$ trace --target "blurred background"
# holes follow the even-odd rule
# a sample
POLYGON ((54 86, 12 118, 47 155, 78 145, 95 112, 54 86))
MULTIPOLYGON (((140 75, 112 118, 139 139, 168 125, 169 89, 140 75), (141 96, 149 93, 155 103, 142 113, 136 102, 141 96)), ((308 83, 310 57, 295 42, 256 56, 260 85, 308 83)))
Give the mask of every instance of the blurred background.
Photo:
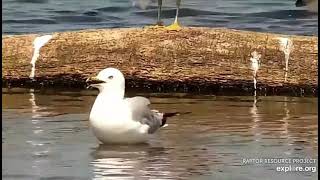
MULTIPOLYGON (((47 33, 51 32, 103 28, 138 27, 155 24, 157 15, 157 0, 93 0, 89 1, 85 0, 3 0, 2 28, 3 34, 47 33)), ((182 0, 180 15, 180 22, 184 26, 222 27, 262 32, 270 32, 286 34, 305 35, 318 35, 318 14, 307 11, 306 7, 295 7, 295 0, 191 0, 182 0)), ((163 20, 167 25, 172 23, 175 13, 176 4, 174 0, 163 0, 163 20)))

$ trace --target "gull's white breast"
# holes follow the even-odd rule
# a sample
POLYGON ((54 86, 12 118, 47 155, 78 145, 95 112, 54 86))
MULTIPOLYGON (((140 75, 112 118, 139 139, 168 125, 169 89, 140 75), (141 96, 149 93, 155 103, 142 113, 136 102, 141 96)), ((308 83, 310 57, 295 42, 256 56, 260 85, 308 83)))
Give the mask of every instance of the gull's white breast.
POLYGON ((147 134, 148 126, 144 125, 137 121, 132 120, 131 111, 125 101, 113 102, 100 101, 98 96, 95 102, 90 113, 90 122, 91 128, 96 137, 103 143, 136 143, 143 142, 147 140, 147 134))

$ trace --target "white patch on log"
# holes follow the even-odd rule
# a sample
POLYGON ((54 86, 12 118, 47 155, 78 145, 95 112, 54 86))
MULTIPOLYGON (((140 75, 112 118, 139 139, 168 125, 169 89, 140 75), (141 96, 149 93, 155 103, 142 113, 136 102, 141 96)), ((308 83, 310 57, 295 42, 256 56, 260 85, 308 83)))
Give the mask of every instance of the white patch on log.
POLYGON ((251 63, 251 67, 253 71, 253 75, 254 89, 256 90, 257 79, 256 81, 257 72, 260 66, 260 62, 261 54, 259 54, 259 53, 255 51, 251 53, 252 57, 250 59, 251 63))
POLYGON ((46 44, 52 37, 52 35, 43 35, 45 36, 41 36, 36 38, 35 39, 33 43, 34 51, 33 56, 30 63, 32 66, 31 72, 29 76, 32 80, 34 78, 35 72, 35 64, 40 54, 40 48, 46 44))
POLYGON ((291 52, 293 48, 293 44, 291 40, 289 38, 282 37, 278 38, 279 40, 280 46, 280 50, 284 52, 285 56, 285 80, 284 80, 286 83, 287 79, 288 71, 288 67, 289 57, 291 52))

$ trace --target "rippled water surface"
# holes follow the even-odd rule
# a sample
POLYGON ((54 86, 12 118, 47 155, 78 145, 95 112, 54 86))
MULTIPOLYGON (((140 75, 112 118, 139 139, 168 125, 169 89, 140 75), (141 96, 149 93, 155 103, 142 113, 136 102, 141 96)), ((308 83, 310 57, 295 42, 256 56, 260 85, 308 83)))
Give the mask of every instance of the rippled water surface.
MULTIPOLYGON (((155 0, 144 10, 137 7, 133 7, 131 0, 48 0, 3 0, 3 14, 2 29, 4 34, 17 34, 28 33, 51 32, 83 29, 102 28, 129 27, 139 27, 156 23, 157 11, 157 4, 155 0)), ((295 0, 192 0, 182 0, 180 15, 181 24, 185 26, 223 27, 256 31, 283 33, 285 34, 318 35, 318 15, 307 11, 305 9, 295 7, 295 0)), ((175 1, 171 0, 164 0, 163 19, 166 24, 172 23, 175 13, 175 1)))
MULTIPOLYGON (((281 179, 291 180, 316 179, 318 172, 277 172, 275 168, 281 164, 243 164, 243 158, 317 158, 317 135, 318 119, 317 104, 317 98, 275 97, 258 97, 255 102, 254 97, 222 96, 184 96, 180 94, 173 97, 166 94, 144 94, 150 97, 154 108, 164 111, 191 111, 191 114, 171 118, 168 127, 162 129, 150 139, 149 144, 136 146, 100 146, 88 128, 88 115, 97 91, 48 91, 40 93, 27 90, 11 92, 3 88, 2 113, 2 175, 3 179, 26 180, 49 180, 126 179, 234 179, 240 180, 281 179)), ((292 164, 296 166, 313 166, 317 168, 317 164, 292 164)))

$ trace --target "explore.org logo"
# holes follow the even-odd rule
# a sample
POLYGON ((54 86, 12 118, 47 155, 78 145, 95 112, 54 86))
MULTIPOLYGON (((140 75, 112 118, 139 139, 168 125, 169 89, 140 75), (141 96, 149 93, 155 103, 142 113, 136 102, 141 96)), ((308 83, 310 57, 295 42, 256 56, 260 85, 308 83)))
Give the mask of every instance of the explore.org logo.
POLYGON ((317 159, 311 158, 246 158, 242 159, 242 165, 250 165, 254 164, 259 165, 265 164, 263 165, 271 165, 273 164, 277 166, 275 166, 275 170, 278 172, 310 172, 314 173, 317 172, 317 159))
POLYGON ((317 167, 315 166, 304 166, 306 167, 298 166, 294 166, 288 165, 290 166, 278 166, 276 167, 276 171, 281 172, 311 172, 315 173, 317 171, 317 167))

